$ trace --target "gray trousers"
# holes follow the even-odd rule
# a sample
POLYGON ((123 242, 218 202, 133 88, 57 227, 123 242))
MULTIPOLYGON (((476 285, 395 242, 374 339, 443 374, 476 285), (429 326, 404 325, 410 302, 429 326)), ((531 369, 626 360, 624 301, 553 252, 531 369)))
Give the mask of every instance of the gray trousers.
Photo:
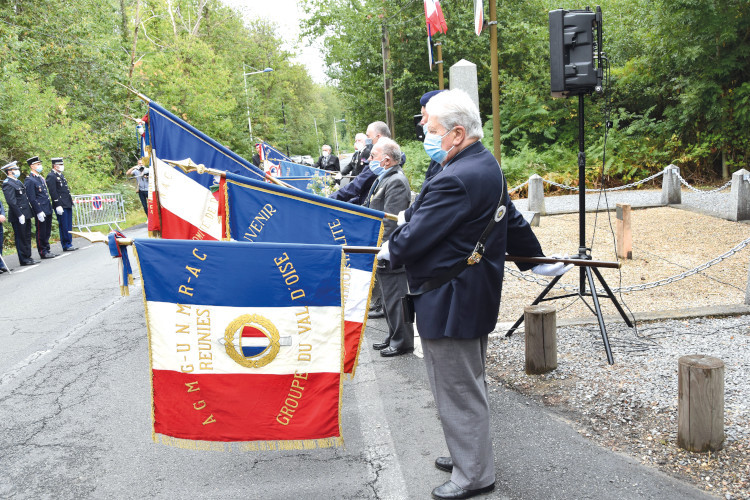
POLYGON ((398 272, 384 271, 377 269, 377 282, 381 291, 382 300, 384 307, 385 318, 389 328, 389 336, 387 340, 389 346, 399 349, 414 349, 414 334, 413 325, 407 323, 403 320, 401 299, 408 291, 407 279, 405 271, 398 272))
POLYGON ((490 431, 488 394, 485 376, 485 362, 487 347, 487 335, 476 339, 456 339, 445 337, 438 339, 421 339, 428 376, 441 421, 447 446, 454 465, 451 480, 463 489, 475 489, 485 487, 495 482, 494 456, 490 431))

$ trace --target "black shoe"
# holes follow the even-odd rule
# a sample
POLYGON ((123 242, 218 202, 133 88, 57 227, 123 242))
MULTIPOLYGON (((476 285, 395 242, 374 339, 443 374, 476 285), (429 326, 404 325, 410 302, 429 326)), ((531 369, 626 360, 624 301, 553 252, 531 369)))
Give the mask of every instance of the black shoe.
POLYGON ((490 492, 494 490, 495 486, 494 482, 490 485, 485 487, 471 490, 464 489, 457 485, 451 481, 447 481, 447 482, 435 488, 432 492, 432 497, 436 499, 464 499, 476 496, 481 494, 490 492))
POLYGON ((377 310, 381 310, 382 308, 382 303, 379 301, 374 301, 370 304, 369 311, 372 312, 373 312, 377 310))
POLYGON ((452 459, 449 455, 448 457, 438 457, 435 461, 435 468, 448 472, 452 472, 453 468, 453 463, 452 459))
POLYGON ((369 313, 368 317, 374 319, 384 318, 385 314, 383 309, 381 307, 380 309, 373 310, 375 311, 369 313))
POLYGON ((28 260, 19 264, 22 266, 26 266, 38 264, 42 261, 31 259, 28 260))
POLYGON ((51 259, 56 257, 59 255, 51 253, 46 253, 43 255, 41 255, 41 259, 51 259))
POLYGON ((62 251, 66 252, 70 252, 78 250, 78 248, 76 247, 70 247, 62 249, 64 250, 62 251))
POLYGON ((382 342, 374 343, 373 345, 373 349, 376 350, 382 350, 387 348, 388 346, 389 348, 389 341, 384 341, 386 342, 382 342))
POLYGON ((390 346, 381 350, 380 351, 380 355, 384 357, 392 357, 407 354, 413 352, 413 348, 409 349, 403 349, 395 348, 390 346))
POLYGON ((9 269, 8 269, 4 267, 0 268, 0 274, 7 272, 9 272, 9 269))

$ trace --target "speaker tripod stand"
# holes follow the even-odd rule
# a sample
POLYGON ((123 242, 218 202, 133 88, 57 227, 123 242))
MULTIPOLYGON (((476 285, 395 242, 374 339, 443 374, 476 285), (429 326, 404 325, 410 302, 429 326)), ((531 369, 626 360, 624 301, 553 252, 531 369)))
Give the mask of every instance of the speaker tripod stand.
MULTIPOLYGON (((554 277, 537 298, 530 305, 536 305, 543 301, 548 301, 571 297, 580 297, 589 309, 597 318, 607 358, 609 364, 615 364, 613 359, 594 279, 594 275, 605 290, 606 297, 610 299, 628 326, 633 328, 633 324, 612 291, 595 265, 579 267, 579 292, 547 297, 547 295, 562 277, 562 275, 554 277), (593 309, 585 299, 589 295, 592 299, 593 309), (588 292, 586 287, 588 283, 588 292)), ((579 94, 578 110, 579 124, 579 147, 578 158, 579 180, 579 244, 578 255, 573 259, 592 260, 591 249, 586 247, 585 208, 585 174, 586 158, 584 146, 584 94, 579 94)), ((510 337, 524 320, 524 315, 522 315, 507 332, 505 337, 510 337)))

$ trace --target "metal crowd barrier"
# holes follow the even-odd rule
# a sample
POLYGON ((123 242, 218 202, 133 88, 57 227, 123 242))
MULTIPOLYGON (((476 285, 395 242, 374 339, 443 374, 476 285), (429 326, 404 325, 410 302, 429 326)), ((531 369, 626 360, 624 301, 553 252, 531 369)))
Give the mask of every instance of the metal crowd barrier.
POLYGON ((106 224, 111 230, 115 229, 119 231, 121 230, 118 223, 125 222, 125 212, 124 201, 121 193, 102 193, 96 194, 73 195, 74 225, 80 229, 85 229, 90 231, 92 227, 106 224))

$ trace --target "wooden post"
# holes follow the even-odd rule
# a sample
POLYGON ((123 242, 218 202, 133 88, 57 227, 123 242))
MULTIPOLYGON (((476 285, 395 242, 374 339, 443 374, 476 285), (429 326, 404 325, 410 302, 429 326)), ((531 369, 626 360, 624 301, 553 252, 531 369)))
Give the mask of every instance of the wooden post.
POLYGON ((557 368, 556 327, 556 309, 550 305, 535 305, 525 307, 524 311, 525 331, 525 370, 528 375, 545 373, 557 368))
POLYGON ((631 219, 631 205, 618 203, 616 205, 616 248, 617 258, 632 259, 632 242, 631 219))
POLYGON ((679 447, 694 452, 718 451, 723 447, 724 437, 724 363, 718 358, 700 355, 689 355, 678 358, 678 432, 677 443, 679 447))

